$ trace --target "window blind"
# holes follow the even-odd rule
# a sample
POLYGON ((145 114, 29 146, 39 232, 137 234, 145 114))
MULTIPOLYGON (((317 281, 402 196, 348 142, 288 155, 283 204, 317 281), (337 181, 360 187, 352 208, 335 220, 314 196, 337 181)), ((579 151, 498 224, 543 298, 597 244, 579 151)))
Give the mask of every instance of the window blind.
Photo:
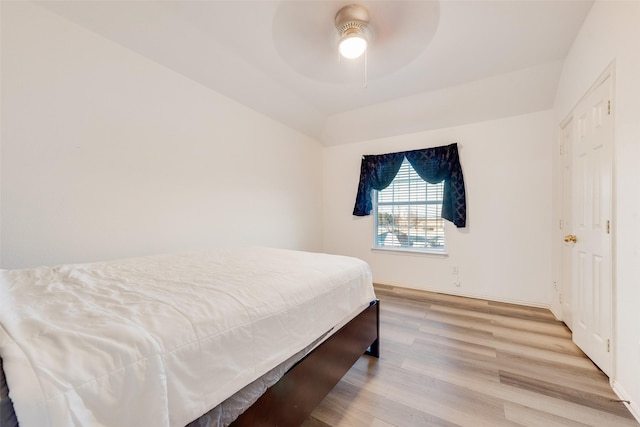
POLYGON ((393 247, 422 248, 439 251, 444 251, 444 221, 441 216, 444 188, 444 183, 429 184, 420 177, 405 158, 397 174, 389 186, 378 192, 375 200, 376 226, 376 236, 375 247, 393 247))

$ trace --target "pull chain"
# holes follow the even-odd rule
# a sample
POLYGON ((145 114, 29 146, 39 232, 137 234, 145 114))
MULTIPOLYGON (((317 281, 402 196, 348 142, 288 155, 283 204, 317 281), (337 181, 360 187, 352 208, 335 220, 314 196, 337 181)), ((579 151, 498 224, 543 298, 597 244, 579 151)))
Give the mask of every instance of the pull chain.
POLYGON ((364 88, 367 88, 368 86, 368 77, 367 72, 368 66, 368 62, 367 58, 368 58, 367 49, 364 53, 364 88))

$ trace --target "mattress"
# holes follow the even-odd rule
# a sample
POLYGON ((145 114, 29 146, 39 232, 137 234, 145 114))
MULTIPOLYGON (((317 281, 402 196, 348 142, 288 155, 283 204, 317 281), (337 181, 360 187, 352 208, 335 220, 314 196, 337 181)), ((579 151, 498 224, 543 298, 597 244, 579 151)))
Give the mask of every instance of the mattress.
POLYGON ((21 427, 72 425, 117 426, 131 425, 184 426, 305 348, 375 298, 369 266, 362 261, 349 257, 265 248, 233 248, 173 255, 163 255, 97 263, 1 271, 0 350, 10 394, 21 427))

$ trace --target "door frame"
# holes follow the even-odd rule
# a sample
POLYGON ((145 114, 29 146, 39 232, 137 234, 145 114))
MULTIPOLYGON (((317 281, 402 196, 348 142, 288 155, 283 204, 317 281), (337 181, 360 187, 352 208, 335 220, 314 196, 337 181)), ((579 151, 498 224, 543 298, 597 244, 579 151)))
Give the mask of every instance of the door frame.
POLYGON ((572 210, 570 205, 567 210, 567 190, 569 190, 569 203, 571 204, 573 196, 571 176, 572 172, 572 155, 574 134, 572 129, 573 123, 573 118, 571 115, 562 125, 560 129, 560 134, 559 159, 558 166, 559 172, 558 176, 559 182, 559 217, 558 232, 556 236, 559 248, 558 257, 559 261, 559 277, 556 288, 558 293, 557 298, 557 309, 559 317, 567 326, 572 331, 572 322, 573 311, 572 307, 573 301, 572 260, 568 264, 565 257, 568 244, 562 241, 564 235, 568 234, 572 234, 572 210), (566 181, 567 177, 566 169, 568 166, 569 182, 566 181), (568 304, 570 310, 565 310, 568 304))

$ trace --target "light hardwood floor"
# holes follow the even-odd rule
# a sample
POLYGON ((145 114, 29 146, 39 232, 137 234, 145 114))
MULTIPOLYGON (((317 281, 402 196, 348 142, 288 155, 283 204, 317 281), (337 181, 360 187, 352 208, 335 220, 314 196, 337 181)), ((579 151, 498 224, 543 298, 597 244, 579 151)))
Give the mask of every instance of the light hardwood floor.
POLYGON ((376 292, 381 301, 381 356, 379 360, 363 356, 316 409, 303 426, 308 427, 347 426, 399 426, 542 426, 589 426, 606 427, 639 425, 610 388, 607 377, 572 343, 570 331, 547 310, 377 285, 376 292))

